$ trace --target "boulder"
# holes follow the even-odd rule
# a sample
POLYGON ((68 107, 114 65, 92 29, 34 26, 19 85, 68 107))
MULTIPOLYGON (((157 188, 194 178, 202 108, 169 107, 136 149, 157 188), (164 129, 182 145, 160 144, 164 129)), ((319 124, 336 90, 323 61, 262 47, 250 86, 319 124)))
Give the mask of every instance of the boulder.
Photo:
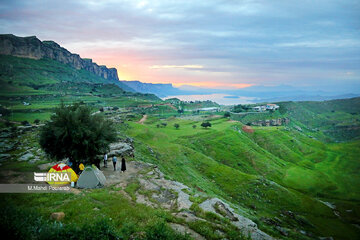
POLYGON ((64 219, 65 215, 65 213, 63 212, 55 212, 51 214, 50 218, 54 220, 59 221, 63 219, 64 219))
POLYGON ((133 148, 129 143, 123 142, 116 142, 118 143, 114 143, 110 144, 110 152, 108 154, 109 159, 110 157, 122 155, 126 153, 127 154, 131 154, 133 152, 133 148))
POLYGON ((21 161, 27 161, 35 157, 34 156, 32 153, 29 152, 21 156, 18 160, 21 161))
POLYGON ((226 217, 232 221, 236 221, 240 220, 236 217, 234 215, 221 201, 217 201, 214 205, 215 211, 222 215, 222 216, 226 217))

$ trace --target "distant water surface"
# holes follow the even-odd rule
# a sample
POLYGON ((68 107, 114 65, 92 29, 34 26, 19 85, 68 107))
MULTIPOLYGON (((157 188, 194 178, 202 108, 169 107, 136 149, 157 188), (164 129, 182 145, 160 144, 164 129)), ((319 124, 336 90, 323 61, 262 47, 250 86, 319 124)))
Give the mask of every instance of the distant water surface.
POLYGON ((255 102, 252 102, 258 98, 252 97, 237 96, 225 94, 205 94, 203 95, 182 95, 168 96, 161 99, 165 100, 171 98, 177 98, 183 101, 197 101, 195 100, 203 101, 210 100, 222 105, 226 105, 245 104, 251 104, 255 102))

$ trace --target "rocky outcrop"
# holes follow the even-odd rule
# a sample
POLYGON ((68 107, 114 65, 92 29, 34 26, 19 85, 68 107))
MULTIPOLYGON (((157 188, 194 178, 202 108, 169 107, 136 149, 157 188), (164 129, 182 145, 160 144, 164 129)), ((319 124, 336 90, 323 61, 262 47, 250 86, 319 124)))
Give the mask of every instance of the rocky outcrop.
POLYGON ((36 59, 49 58, 71 66, 77 69, 83 69, 103 78, 113 81, 119 81, 116 68, 108 68, 105 66, 100 66, 95 63, 93 63, 91 59, 85 59, 81 58, 78 54, 74 54, 63 48, 58 44, 52 41, 40 41, 36 36, 24 37, 18 37, 14 35, 10 34, 2 34, 0 37, 0 54, 5 55, 10 55, 20 57, 36 59))
POLYGON ((198 206, 205 211, 214 213, 224 217, 228 218, 231 222, 234 225, 242 232, 246 235, 250 235, 251 239, 258 240, 272 240, 273 238, 259 229, 257 228, 257 224, 247 218, 236 213, 233 208, 231 208, 228 204, 217 198, 212 198, 205 201, 198 206))
POLYGON ((288 125, 290 123, 290 119, 286 117, 286 118, 273 119, 267 120, 262 120, 254 121, 250 123, 248 123, 248 125, 255 126, 277 126, 288 125))
MULTIPOLYGON (((102 168, 107 180, 107 186, 115 186, 115 189, 120 189, 121 193, 130 199, 134 198, 135 202, 156 208, 161 208, 173 211, 172 215, 182 219, 186 222, 191 222, 215 224, 208 219, 204 219, 201 215, 197 215, 191 208, 193 204, 191 196, 196 197, 200 197, 199 193, 193 194, 192 189, 182 183, 172 180, 166 179, 163 173, 159 170, 157 166, 149 163, 131 161, 127 163, 127 170, 124 174, 109 168, 102 168), (127 188, 129 184, 135 184, 137 187, 132 197, 122 190, 127 188)), ((237 213, 229 204, 218 198, 211 198, 204 193, 200 194, 204 201, 199 206, 204 212, 211 212, 222 218, 225 218, 243 234, 250 237, 255 240, 272 240, 273 238, 258 228, 256 223, 249 219, 237 213)), ((185 225, 177 225, 170 226, 175 230, 182 233, 187 233, 195 239, 204 239, 200 234, 189 230, 185 225)), ((218 235, 223 234, 219 231, 218 235)))

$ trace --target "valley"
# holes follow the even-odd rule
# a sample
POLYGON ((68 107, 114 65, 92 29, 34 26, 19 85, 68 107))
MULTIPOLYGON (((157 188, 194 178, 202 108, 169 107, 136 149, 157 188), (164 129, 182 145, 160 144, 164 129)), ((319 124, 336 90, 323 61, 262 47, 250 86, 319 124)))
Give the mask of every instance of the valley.
POLYGON ((44 153, 39 144, 39 133, 61 102, 67 105, 78 103, 91 109, 92 115, 101 115, 115 123, 117 144, 128 148, 111 149, 125 156, 130 170, 124 174, 103 169, 109 183, 102 189, 74 189, 70 194, 18 194, 2 193, 1 218, 7 225, 4 230, 17 229, 20 237, 42 228, 47 233, 59 231, 58 221, 38 220, 47 218, 55 211, 65 212, 65 219, 59 222, 67 227, 69 232, 93 227, 86 224, 90 222, 104 221, 104 231, 126 239, 266 239, 357 239, 360 235, 360 98, 341 99, 325 101, 277 102, 279 110, 259 112, 238 109, 251 109, 257 105, 226 106, 210 101, 181 101, 175 98, 163 100, 152 94, 136 92, 127 85, 115 79, 109 79, 85 67, 78 68, 57 58, 41 57, 34 59, 22 56, 0 55, 0 86, 1 122, 0 171, 1 183, 33 183, 33 171, 47 171, 56 161, 44 153), (37 222, 37 226, 23 225, 24 233, 16 226, 17 217, 37 222), (235 220, 234 216, 246 220, 242 221, 235 220))

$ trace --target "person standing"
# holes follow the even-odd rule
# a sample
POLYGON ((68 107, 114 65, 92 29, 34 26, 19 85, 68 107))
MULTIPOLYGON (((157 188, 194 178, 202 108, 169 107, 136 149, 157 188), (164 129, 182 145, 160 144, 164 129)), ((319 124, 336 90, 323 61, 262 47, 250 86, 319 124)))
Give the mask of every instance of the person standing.
POLYGON ((116 156, 113 156, 112 160, 114 168, 114 171, 116 171, 116 166, 117 160, 116 156))
POLYGON ((104 156, 104 168, 107 168, 107 163, 108 157, 106 153, 104 156))
POLYGON ((85 167, 83 163, 80 163, 79 167, 80 173, 80 175, 83 171, 85 167))
POLYGON ((123 172, 127 171, 126 170, 126 164, 125 159, 126 158, 122 157, 121 170, 123 172))

